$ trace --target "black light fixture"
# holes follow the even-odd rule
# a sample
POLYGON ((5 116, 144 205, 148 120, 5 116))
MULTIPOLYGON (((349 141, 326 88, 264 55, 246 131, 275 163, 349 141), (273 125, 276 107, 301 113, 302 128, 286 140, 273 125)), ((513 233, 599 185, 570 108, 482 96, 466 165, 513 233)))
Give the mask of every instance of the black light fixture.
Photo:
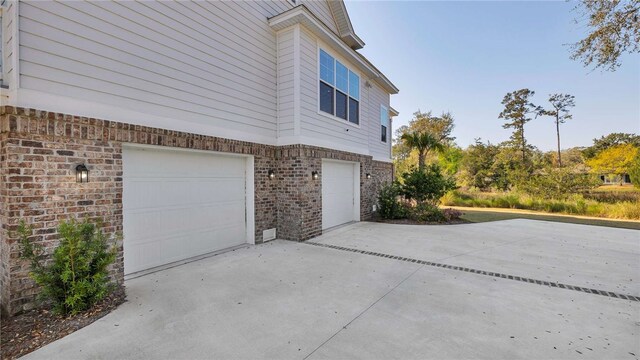
POLYGON ((275 178, 275 174, 274 170, 270 170, 272 169, 268 170, 268 176, 270 180, 276 179, 275 178))
POLYGON ((317 180, 319 176, 318 172, 316 171, 312 171, 311 176, 313 180, 317 180))
POLYGON ((370 173, 366 173, 366 179, 371 179, 371 174, 370 173))
POLYGON ((79 183, 87 183, 89 179, 89 171, 87 167, 83 164, 81 164, 76 166, 76 182, 79 183))

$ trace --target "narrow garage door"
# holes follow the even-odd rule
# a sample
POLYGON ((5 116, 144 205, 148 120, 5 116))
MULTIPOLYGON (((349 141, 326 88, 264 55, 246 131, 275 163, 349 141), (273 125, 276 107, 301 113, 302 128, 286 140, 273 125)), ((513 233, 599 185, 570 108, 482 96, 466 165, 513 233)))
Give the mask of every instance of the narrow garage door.
POLYGON ((238 245, 246 242, 245 158, 211 153, 155 148, 124 147, 123 152, 123 236, 125 275, 238 245))
POLYGON ((324 160, 322 162, 322 230, 326 229, 349 222, 359 220, 359 182, 356 182, 359 174, 359 163, 343 162, 324 160))

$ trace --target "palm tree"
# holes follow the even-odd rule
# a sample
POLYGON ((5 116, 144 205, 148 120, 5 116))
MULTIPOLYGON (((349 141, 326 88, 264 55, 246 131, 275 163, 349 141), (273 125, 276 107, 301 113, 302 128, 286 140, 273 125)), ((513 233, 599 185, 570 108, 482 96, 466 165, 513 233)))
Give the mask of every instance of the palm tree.
POLYGON ((425 166, 425 158, 429 151, 433 150, 440 151, 444 151, 444 145, 438 139, 428 132, 423 132, 416 131, 409 133, 405 133, 401 136, 401 140, 410 148, 414 148, 418 150, 418 166, 419 170, 423 170, 425 166))

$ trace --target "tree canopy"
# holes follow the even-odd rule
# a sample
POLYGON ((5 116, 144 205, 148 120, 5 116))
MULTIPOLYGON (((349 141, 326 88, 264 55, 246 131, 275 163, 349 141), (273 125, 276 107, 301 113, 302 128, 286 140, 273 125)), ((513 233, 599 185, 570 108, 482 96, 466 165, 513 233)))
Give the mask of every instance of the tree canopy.
MULTIPOLYGON (((455 138, 451 135, 454 128, 454 118, 452 114, 447 112, 443 113, 439 116, 434 116, 431 111, 425 112, 418 110, 413 116, 408 125, 402 126, 396 130, 392 150, 392 154, 395 164, 396 173, 400 174, 409 170, 409 168, 419 160, 418 150, 411 147, 402 139, 403 135, 416 132, 429 134, 445 147, 453 145, 455 138)), ((430 157, 427 151, 423 160, 423 164, 427 162, 427 157, 430 157)))
POLYGON ((526 123, 532 120, 531 115, 539 109, 529 99, 536 93, 526 88, 507 93, 504 97, 501 103, 505 106, 503 111, 499 114, 499 118, 507 120, 503 126, 506 129, 512 128, 513 130, 509 143, 514 147, 520 149, 523 165, 526 161, 526 155, 528 146, 524 132, 524 127, 526 123))
POLYGON ((634 160, 638 153, 639 148, 631 144, 620 144, 604 150, 591 159, 587 161, 587 165, 595 172, 600 174, 615 175, 623 175, 628 172, 634 160))
POLYGON ((538 107, 538 114, 552 117, 556 126, 557 146, 558 166, 561 167, 562 165, 561 146, 560 141, 560 124, 564 123, 573 117, 569 112, 571 107, 575 107, 575 98, 573 95, 565 94, 551 94, 548 101, 551 105, 552 109, 543 109, 542 107, 538 107))
POLYGON ((621 65, 620 56, 625 53, 640 53, 640 23, 639 19, 640 7, 640 0, 582 0, 575 9, 583 19, 576 19, 576 22, 581 22, 587 19, 587 25, 590 31, 585 38, 572 45, 572 52, 571 59, 580 61, 586 66, 592 66, 613 72, 621 65))
POLYGON ((428 132, 413 131, 409 133, 404 133, 401 138, 405 145, 411 149, 416 149, 418 152, 418 168, 421 170, 425 168, 425 158, 428 152, 432 150, 441 151, 445 148, 440 141, 440 140, 428 132))
POLYGON ((582 152, 586 159, 590 159, 594 157, 602 151, 614 146, 618 145, 627 144, 631 144, 635 146, 640 148, 640 136, 635 134, 623 133, 612 133, 597 139, 593 139, 593 146, 587 148, 582 152))

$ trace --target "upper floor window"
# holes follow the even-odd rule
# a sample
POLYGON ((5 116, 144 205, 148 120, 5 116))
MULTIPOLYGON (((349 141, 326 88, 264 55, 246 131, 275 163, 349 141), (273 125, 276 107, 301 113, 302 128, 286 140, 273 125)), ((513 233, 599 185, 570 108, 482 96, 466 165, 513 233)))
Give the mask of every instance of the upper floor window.
POLYGON ((319 70, 320 74, 319 87, 319 95, 320 111, 330 114, 355 124, 359 124, 359 103, 360 81, 360 77, 339 61, 321 49, 319 57, 319 70))
POLYGON ((381 105, 380 109, 381 131, 381 141, 386 143, 387 141, 387 136, 389 124, 389 113, 387 108, 383 105, 381 105))

